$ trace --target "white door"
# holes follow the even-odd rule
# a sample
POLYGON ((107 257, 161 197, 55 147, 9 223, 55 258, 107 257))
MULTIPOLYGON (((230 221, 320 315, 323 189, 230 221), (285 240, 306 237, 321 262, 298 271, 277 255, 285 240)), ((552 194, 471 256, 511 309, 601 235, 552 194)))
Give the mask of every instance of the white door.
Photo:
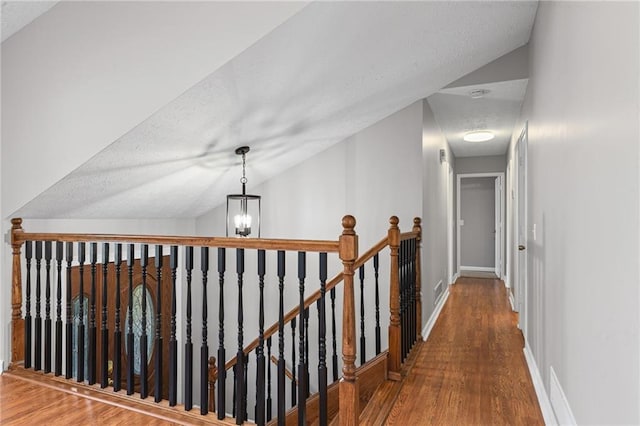
POLYGON ((517 155, 517 198, 516 202, 517 214, 517 276, 517 290, 515 295, 517 307, 519 314, 519 326, 526 338, 526 316, 527 294, 527 220, 527 128, 526 125, 516 145, 517 155))

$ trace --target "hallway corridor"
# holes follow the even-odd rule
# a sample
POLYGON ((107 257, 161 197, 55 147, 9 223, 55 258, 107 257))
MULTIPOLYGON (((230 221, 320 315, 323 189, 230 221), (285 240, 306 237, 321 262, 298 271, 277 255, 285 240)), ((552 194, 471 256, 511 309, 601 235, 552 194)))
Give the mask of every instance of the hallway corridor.
POLYGON ((388 425, 537 425, 544 423, 523 353, 523 337, 517 326, 516 315, 511 310, 504 285, 501 281, 493 279, 461 278, 450 289, 450 295, 428 340, 422 345, 415 364, 406 380, 387 421, 388 425))

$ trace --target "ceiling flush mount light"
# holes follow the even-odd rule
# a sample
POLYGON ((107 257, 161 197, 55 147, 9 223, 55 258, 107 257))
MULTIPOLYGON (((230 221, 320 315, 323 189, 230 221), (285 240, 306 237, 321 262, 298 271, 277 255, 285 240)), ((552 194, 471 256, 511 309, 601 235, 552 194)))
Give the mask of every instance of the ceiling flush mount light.
POLYGON ((238 237, 248 237, 252 232, 252 226, 255 235, 260 239, 260 228, 261 196, 246 194, 246 185, 247 181, 246 174, 246 155, 251 149, 247 146, 243 146, 236 149, 235 153, 242 156, 242 177, 240 181, 242 185, 242 194, 231 194, 227 195, 227 203, 226 214, 227 218, 226 235, 232 234, 238 237))
POLYGON ((487 141, 492 140, 495 136, 493 132, 482 130, 484 131, 474 131, 466 133, 463 137, 464 141, 471 142, 483 142, 487 141))

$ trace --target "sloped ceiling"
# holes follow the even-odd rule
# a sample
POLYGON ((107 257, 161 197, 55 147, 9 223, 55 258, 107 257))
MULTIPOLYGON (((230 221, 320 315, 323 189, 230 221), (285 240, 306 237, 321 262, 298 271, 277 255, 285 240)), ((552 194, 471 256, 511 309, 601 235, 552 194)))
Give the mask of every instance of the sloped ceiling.
POLYGON ((527 42, 530 34, 537 6, 535 2, 332 2, 310 4, 254 44, 139 124, 88 161, 15 212, 14 216, 37 218, 119 218, 196 217, 223 202, 226 193, 239 191, 239 160, 232 150, 239 145, 251 145, 248 161, 249 188, 414 102, 436 92, 444 86, 527 42))

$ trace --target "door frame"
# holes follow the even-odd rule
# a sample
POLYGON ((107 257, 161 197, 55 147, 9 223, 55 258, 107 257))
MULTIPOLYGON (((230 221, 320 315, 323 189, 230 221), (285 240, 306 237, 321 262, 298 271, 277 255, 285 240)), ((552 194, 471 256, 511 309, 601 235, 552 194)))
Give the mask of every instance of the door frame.
MULTIPOLYGON (((456 192, 456 265, 458 273, 461 274, 461 231, 460 227, 461 217, 461 180, 467 178, 493 177, 500 180, 501 184, 500 197, 500 211, 504 213, 504 172, 488 172, 486 173, 462 173, 457 175, 456 192)), ((495 245, 494 247, 495 253, 500 253, 500 259, 494 259, 494 266, 485 268, 464 268, 467 270, 474 270, 491 272, 495 272, 496 265, 501 264, 501 275, 504 274, 503 268, 504 262, 502 261, 504 250, 502 237, 498 238, 498 235, 502 236, 504 232, 504 220, 502 220, 500 225, 502 229, 496 231, 495 245)), ((494 211, 494 223, 496 214, 494 211)))
POLYGON ((449 284, 454 284, 455 280, 456 269, 454 265, 454 227, 455 225, 453 207, 453 196, 454 174, 453 168, 449 163, 447 173, 447 236, 448 258, 448 271, 447 269, 449 284))

